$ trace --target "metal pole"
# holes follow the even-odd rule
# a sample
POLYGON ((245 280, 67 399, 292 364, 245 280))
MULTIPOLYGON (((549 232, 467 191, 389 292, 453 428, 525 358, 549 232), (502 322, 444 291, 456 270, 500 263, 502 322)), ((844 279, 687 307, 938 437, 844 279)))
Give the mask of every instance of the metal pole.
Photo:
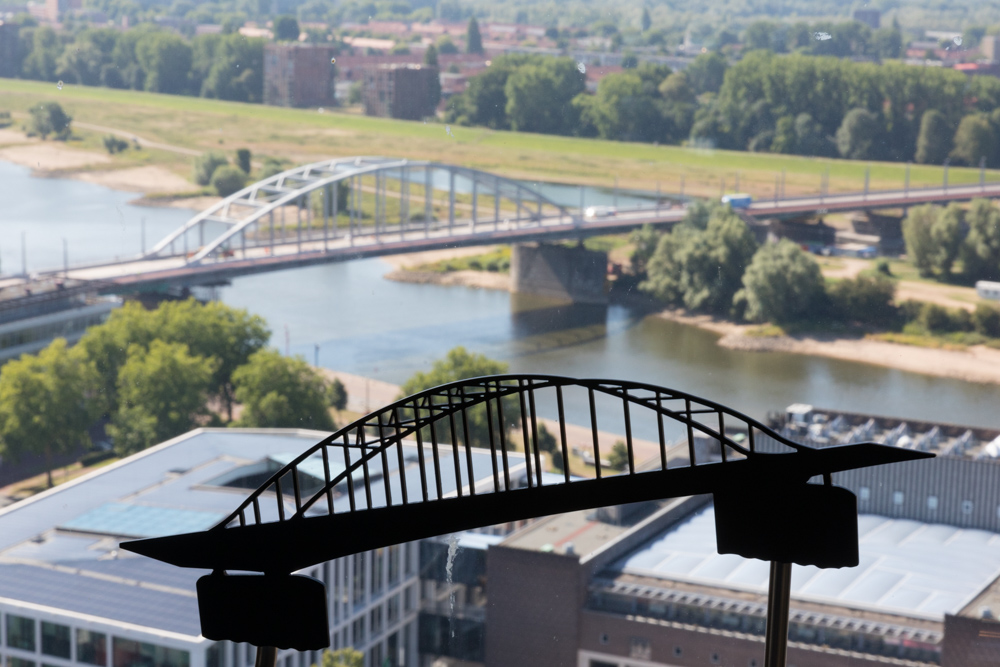
POLYGON ((786 197, 786 190, 785 186, 786 178, 786 171, 784 168, 781 173, 781 197, 784 198, 786 197))
POLYGON ((683 199, 685 187, 685 175, 683 174, 681 175, 680 184, 680 190, 679 194, 683 199))
POLYGON ((22 266, 22 274, 27 277, 28 274, 27 270, 26 253, 26 234, 23 230, 21 233, 21 244, 22 266))
POLYGON ((64 236, 62 240, 63 242, 64 275, 68 277, 68 249, 67 240, 64 236))
POLYGON ((319 368, 319 356, 320 346, 318 343, 314 345, 314 366, 319 368))
POLYGON ((770 565, 770 574, 766 623, 764 667, 785 667, 787 655, 787 645, 789 621, 789 605, 790 597, 792 564, 772 561, 770 565))
POLYGON ((661 197, 661 192, 660 183, 661 182, 657 181, 656 202, 656 212, 658 215, 660 211, 661 197))
POLYGON ((146 221, 144 216, 141 219, 141 253, 145 256, 146 234, 146 230, 145 225, 146 221))
MULTIPOLYGON (((580 185, 579 187, 580 203, 579 207, 581 219, 584 215, 585 207, 584 201, 585 195, 584 186, 580 185)), ((520 213, 519 208, 517 213, 520 213)))
POLYGON ((618 189, 619 185, 618 180, 618 176, 616 173, 615 177, 614 192, 614 207, 617 208, 618 204, 618 189))
POLYGON ((946 158, 944 162, 943 179, 943 190, 946 191, 948 186, 948 175, 949 163, 950 159, 946 158))
POLYGON ((866 200, 868 195, 870 184, 870 166, 866 167, 864 182, 864 197, 866 200))
POLYGON ((453 168, 449 172, 449 233, 451 233, 454 224, 455 216, 455 173, 453 168))
POLYGON ((278 650, 274 647, 257 647, 255 663, 255 667, 276 667, 278 650))
POLYGON ((981 190, 985 190, 985 156, 982 156, 980 160, 980 184, 981 190))
POLYGON ((907 197, 908 195, 910 184, 910 179, 911 163, 907 161, 905 170, 904 193, 907 197))

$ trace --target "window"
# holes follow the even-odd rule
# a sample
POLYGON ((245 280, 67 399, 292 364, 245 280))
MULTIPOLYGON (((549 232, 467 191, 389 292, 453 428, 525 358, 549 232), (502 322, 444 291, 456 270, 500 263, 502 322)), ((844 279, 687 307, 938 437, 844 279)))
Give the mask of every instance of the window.
POLYGON ((112 637, 113 667, 189 667, 190 659, 190 652, 116 637, 112 637))
POLYGON ((679 658, 683 655, 683 651, 681 647, 679 646, 675 646, 673 650, 673 654, 674 656, 679 658))
POLYGON ((399 621, 400 615, 400 597, 398 594, 390 597, 387 602, 386 607, 386 613, 387 623, 391 625, 399 621))
POLYGON ((400 545, 393 545, 388 548, 388 585, 393 586, 399 582, 401 569, 400 568, 400 545))
POLYGON ((360 605, 365 599, 365 584, 366 580, 365 553, 354 554, 353 561, 353 605, 360 605))
POLYGON ((927 501, 927 508, 930 510, 936 510, 938 507, 938 498, 935 496, 928 496, 927 501))
POLYGON ((382 606, 379 605, 370 610, 370 631, 373 636, 379 634, 382 630, 382 621, 383 615, 382 606))
POLYGON ((404 544, 403 556, 404 566, 404 572, 407 576, 413 574, 413 562, 412 553, 413 551, 411 543, 408 542, 404 544))
POLYGON ((719 654, 717 653, 712 653, 710 657, 710 662, 713 664, 718 664, 721 662, 721 658, 719 654))
POLYGON ((610 639, 609 635, 606 633, 601 633, 599 637, 599 643, 605 645, 609 643, 610 639))
POLYGON ((105 634, 82 629, 76 629, 76 661, 87 664, 102 667, 107 666, 107 638, 105 634))
POLYGON ((372 552, 371 565, 371 589, 372 595, 377 595, 381 594, 383 586, 383 576, 385 556, 385 548, 379 548, 372 552))
POLYGON ((903 492, 899 491, 895 491, 893 494, 893 503, 897 506, 901 506, 904 501, 904 496, 903 492))
POLYGON ((619 667, 618 663, 611 663, 603 661, 597 660, 591 660, 588 667, 619 667))
MULTIPOLYGON (((414 587, 410 586, 404 589, 404 611, 408 612, 413 609, 413 588, 414 587)), ((1000 510, 997 511, 1000 513, 1000 510)))
POLYGON ((6 618, 7 646, 32 652, 36 650, 35 625, 35 620, 30 618, 7 614, 6 618))
POLYGON ((7 667, 36 667, 36 663, 30 660, 26 660, 12 656, 8 656, 6 663, 7 667))
POLYGON ((44 621, 41 624, 41 636, 42 654, 63 658, 67 660, 71 658, 71 650, 70 627, 44 621))
POLYGON ((223 662, 222 643, 215 643, 206 649, 206 667, 224 667, 223 662))

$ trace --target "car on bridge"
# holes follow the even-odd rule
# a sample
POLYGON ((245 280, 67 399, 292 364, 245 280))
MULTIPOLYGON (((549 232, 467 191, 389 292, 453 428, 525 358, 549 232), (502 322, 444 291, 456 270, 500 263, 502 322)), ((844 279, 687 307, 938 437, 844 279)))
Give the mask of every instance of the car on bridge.
POLYGON ((736 194, 729 194, 722 196, 721 201, 722 204, 727 204, 734 209, 744 209, 749 208, 752 203, 752 195, 745 193, 740 193, 736 194))
POLYGON ((617 208, 612 206, 590 206, 585 209, 584 214, 584 218, 602 218, 617 216, 617 208))

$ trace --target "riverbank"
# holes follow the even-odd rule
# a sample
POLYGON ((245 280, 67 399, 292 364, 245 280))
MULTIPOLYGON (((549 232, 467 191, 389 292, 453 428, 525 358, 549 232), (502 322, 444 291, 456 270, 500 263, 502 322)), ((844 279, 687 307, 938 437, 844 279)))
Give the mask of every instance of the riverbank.
POLYGON ((510 291, 510 278, 508 273, 469 270, 451 271, 446 272, 425 270, 420 268, 451 259, 482 255, 495 251, 499 246, 483 246, 438 250, 388 256, 381 258, 394 269, 382 277, 386 279, 398 282, 420 284, 430 284, 446 286, 462 286, 477 289, 486 289, 502 291, 510 291))
POLYGON ((826 357, 875 365, 898 370, 977 383, 1000 384, 1000 350, 979 345, 961 349, 936 349, 862 338, 846 338, 820 334, 784 335, 761 335, 759 326, 738 324, 702 315, 692 315, 676 309, 659 312, 658 317, 696 327, 719 335, 717 345, 728 349, 751 352, 777 352, 826 357))

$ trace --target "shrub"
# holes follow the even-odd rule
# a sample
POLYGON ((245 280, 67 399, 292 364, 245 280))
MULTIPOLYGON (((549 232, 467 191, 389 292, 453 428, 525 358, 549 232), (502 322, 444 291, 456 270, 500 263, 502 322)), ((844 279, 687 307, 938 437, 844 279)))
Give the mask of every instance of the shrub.
POLYGON ((216 168, 210 182, 220 197, 226 197, 231 195, 245 187, 246 181, 246 175, 243 171, 236 167, 227 165, 216 168))
POLYGON ((9 111, 0 111, 0 128, 5 128, 11 125, 13 121, 12 120, 11 115, 9 111))
POLYGON ((228 161, 223 155, 213 152, 209 152, 195 158, 194 165, 194 179, 197 184, 202 186, 209 185, 212 181, 213 176, 216 170, 221 166, 228 165, 228 161))
POLYGON ((70 126, 72 118, 66 114, 57 102, 45 102, 31 108, 31 127, 33 132, 44 139, 52 133, 57 139, 64 140, 70 136, 71 131, 70 126))
POLYGON ((970 331, 974 328, 971 314, 963 308, 949 309, 933 303, 924 303, 918 316, 917 321, 925 331, 936 333, 944 333, 970 331))
POLYGON ((978 303, 972 315, 972 321, 975 331, 985 336, 996 338, 1000 338, 1000 307, 992 304, 978 303))
POLYGON ((121 152, 129 148, 129 144, 127 141, 120 138, 110 134, 103 137, 103 145, 110 155, 121 152))
POLYGON ((895 292, 895 283, 883 275, 879 274, 875 276, 860 275, 852 279, 842 280, 832 285, 829 290, 834 316, 856 322, 871 323, 883 322, 895 316, 895 309, 892 304, 895 292))
POLYGON ((251 171, 251 160, 252 154, 250 150, 245 148, 241 148, 236 151, 236 164, 245 174, 249 174, 251 171))
POLYGON ((880 258, 876 261, 875 268, 876 272, 882 275, 888 276, 892 276, 891 266, 889 260, 885 258, 880 258))

